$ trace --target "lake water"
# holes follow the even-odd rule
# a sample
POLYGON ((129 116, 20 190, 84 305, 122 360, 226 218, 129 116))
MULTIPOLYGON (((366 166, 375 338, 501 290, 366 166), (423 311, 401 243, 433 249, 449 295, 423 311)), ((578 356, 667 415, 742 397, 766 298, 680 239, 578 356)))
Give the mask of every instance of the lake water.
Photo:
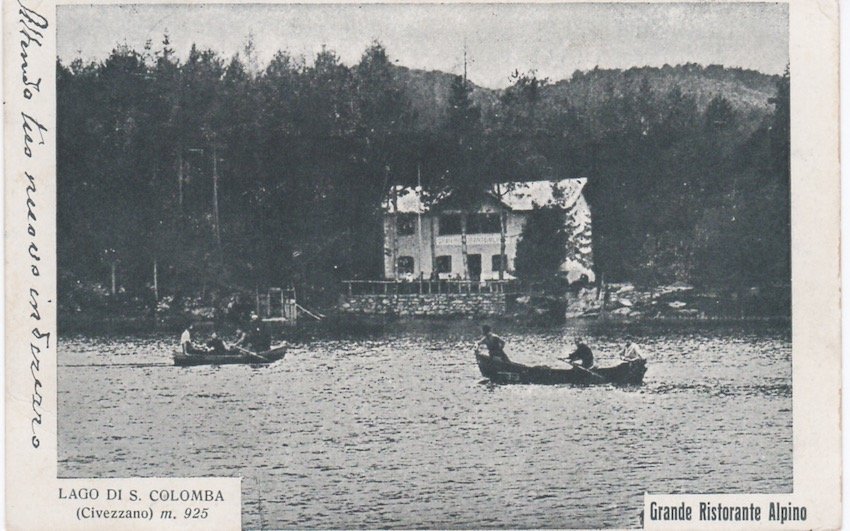
MULTIPOLYGON (((178 368, 170 364, 177 336, 65 337, 59 345, 59 469, 61 477, 188 476, 243 476, 243 525, 249 528, 456 527, 637 527, 644 493, 778 493, 792 490, 791 342, 787 329, 771 327, 679 327, 645 326, 631 329, 649 356, 644 386, 637 388, 546 386, 493 386, 483 383, 469 346, 479 330, 470 322, 451 323, 410 322, 371 337, 318 339, 295 345, 285 359, 268 367, 237 366, 178 368)), ((499 328, 511 358, 522 363, 559 365, 575 333, 584 335, 597 353, 597 363, 606 365, 622 342, 624 330, 573 326, 545 329, 499 328)))

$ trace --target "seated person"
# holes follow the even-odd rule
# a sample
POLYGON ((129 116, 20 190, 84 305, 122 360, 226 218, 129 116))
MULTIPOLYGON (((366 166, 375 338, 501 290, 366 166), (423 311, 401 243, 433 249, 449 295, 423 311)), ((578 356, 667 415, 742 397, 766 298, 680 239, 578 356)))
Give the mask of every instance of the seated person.
POLYGON ((194 324, 189 324, 187 328, 183 332, 180 339, 180 343, 182 350, 185 355, 188 351, 195 348, 193 344, 191 335, 194 331, 194 324))
POLYGON ((218 337, 217 333, 213 332, 208 342, 207 341, 207 346, 211 353, 219 355, 227 354, 227 349, 222 340, 218 337))
POLYGON ((580 361, 582 366, 587 369, 591 368, 594 364, 593 354, 591 350, 587 345, 583 343, 581 338, 577 337, 575 339, 576 350, 567 358, 571 363, 575 361, 580 361))
POLYGON ((251 318, 250 333, 249 335, 251 348, 257 352, 262 352, 270 350, 271 340, 271 336, 267 328, 257 314, 252 314, 251 318))
POLYGON ((476 347, 483 344, 487 347, 490 358, 499 359, 508 362, 509 360, 504 351, 505 341, 499 337, 492 333, 491 327, 485 324, 482 329, 484 336, 476 345, 476 347))
POLYGON ((236 340, 232 345, 233 346, 243 346, 243 344, 247 341, 248 337, 246 333, 241 329, 237 329, 236 331, 236 335, 237 339, 236 340))
POLYGON ((628 362, 641 360, 644 359, 643 354, 641 350, 633 341, 632 337, 627 337, 626 344, 623 350, 620 355, 621 359, 628 362))

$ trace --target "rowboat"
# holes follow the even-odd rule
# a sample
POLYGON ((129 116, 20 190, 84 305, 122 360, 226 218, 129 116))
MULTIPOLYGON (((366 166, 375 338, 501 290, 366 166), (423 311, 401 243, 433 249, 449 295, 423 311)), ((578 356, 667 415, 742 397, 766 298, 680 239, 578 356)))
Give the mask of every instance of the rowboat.
POLYGON ((184 354, 183 350, 174 353, 173 357, 175 366, 242 364, 269 364, 284 358, 288 347, 284 344, 280 344, 262 352, 255 353, 246 349, 237 347, 229 349, 222 353, 218 353, 196 349, 189 349, 184 354))
POLYGON ((641 359, 626 361, 613 366, 588 369, 577 365, 567 369, 552 368, 544 365, 536 366, 529 366, 514 362, 491 357, 487 355, 476 351, 475 355, 481 374, 493 383, 500 384, 540 384, 545 385, 568 384, 585 385, 608 384, 625 386, 630 385, 641 385, 646 371, 646 360, 641 359))

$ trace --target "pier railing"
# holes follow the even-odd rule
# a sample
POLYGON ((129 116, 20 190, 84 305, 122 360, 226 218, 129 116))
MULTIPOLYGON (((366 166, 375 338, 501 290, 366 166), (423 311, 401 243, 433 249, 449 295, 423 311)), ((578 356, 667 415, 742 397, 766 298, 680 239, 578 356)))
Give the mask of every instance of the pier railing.
POLYGON ((437 280, 416 279, 408 281, 393 281, 357 280, 343 281, 344 292, 350 296, 363 295, 443 294, 508 293, 513 283, 511 280, 437 280))

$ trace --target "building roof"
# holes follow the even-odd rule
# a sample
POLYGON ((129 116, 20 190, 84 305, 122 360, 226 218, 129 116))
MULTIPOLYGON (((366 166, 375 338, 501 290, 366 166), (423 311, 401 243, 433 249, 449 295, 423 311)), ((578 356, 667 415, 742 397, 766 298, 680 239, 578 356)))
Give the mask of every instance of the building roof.
MULTIPOLYGON (((586 177, 553 181, 512 182, 493 185, 490 193, 498 200, 501 191, 501 201, 508 208, 515 211, 526 211, 542 207, 559 207, 567 210, 578 200, 587 181, 586 177)), ((397 204, 399 213, 421 214, 427 212, 430 205, 437 204, 450 195, 449 191, 433 196, 419 187, 414 188, 397 185, 390 189, 387 199, 383 202, 382 206, 387 213, 394 213, 394 205, 397 204)))
POLYGON ((396 185, 391 187, 387 197, 382 204, 383 209, 388 213, 394 213, 394 205, 397 205, 399 213, 406 213, 421 214, 427 212, 426 204, 430 204, 431 195, 420 187, 405 187, 401 185, 396 185))
POLYGON ((570 208, 579 198, 586 182, 587 178, 565 179, 558 181, 539 181, 516 183, 505 183, 501 185, 504 196, 501 201, 509 208, 516 211, 526 211, 542 207, 559 207, 565 209, 570 208))

